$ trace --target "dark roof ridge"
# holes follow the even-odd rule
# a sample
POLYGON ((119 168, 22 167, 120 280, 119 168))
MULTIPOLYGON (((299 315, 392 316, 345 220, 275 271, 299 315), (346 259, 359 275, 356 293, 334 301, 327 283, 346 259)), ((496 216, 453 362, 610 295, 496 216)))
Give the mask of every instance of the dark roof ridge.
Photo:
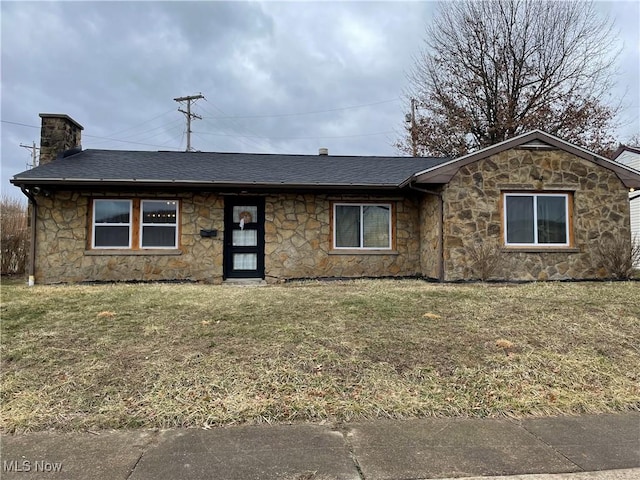
POLYGON ((84 152, 107 152, 130 153, 140 153, 153 154, 160 153, 183 154, 236 155, 266 156, 283 157, 306 157, 323 159, 330 158, 368 158, 391 159, 449 159, 452 157, 446 156, 422 156, 418 157, 406 156, 384 155, 337 155, 333 154, 327 155, 296 153, 276 153, 254 152, 229 152, 207 151, 191 151, 189 152, 177 150, 130 150, 110 149, 88 148, 81 151, 84 152))

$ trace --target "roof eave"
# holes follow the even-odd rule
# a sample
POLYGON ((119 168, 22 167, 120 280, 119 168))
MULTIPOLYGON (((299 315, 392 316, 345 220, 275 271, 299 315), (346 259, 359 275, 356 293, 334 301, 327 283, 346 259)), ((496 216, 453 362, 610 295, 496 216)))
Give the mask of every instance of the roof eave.
POLYGON ((625 145, 621 144, 612 156, 612 160, 616 160, 619 156, 625 152, 629 152, 637 154, 640 154, 640 148, 638 147, 632 147, 625 145))
POLYGON ((298 183, 276 182, 250 182, 242 183, 234 182, 169 180, 135 179, 94 179, 42 178, 14 178, 9 182, 17 186, 40 186, 63 187, 85 187, 92 188, 110 186, 124 187, 128 186, 160 188, 164 187, 177 188, 181 187, 188 188, 214 188, 237 189, 254 189, 258 188, 279 189, 342 189, 346 190, 355 189, 367 189, 394 190, 403 188, 402 184, 341 183, 298 183))
POLYGON ((447 183, 459 168, 474 162, 513 148, 522 147, 533 140, 539 140, 559 149, 569 152, 579 157, 593 162, 614 172, 627 188, 640 188, 640 172, 614 161, 601 156, 540 130, 534 130, 450 161, 422 171, 415 174, 413 178, 420 183, 447 183))

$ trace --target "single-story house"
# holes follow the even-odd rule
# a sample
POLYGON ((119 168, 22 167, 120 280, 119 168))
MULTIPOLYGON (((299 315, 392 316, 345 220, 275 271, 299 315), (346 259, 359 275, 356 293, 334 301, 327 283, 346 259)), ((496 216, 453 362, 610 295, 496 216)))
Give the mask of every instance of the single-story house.
MULTIPOLYGON (((629 192, 630 212, 630 223, 632 240, 640 243, 640 189, 633 189, 629 192)), ((616 161, 636 170, 640 171, 640 148, 621 145, 614 154, 612 158, 616 161)), ((635 266, 640 268, 640 259, 635 266)))
POLYGON ((640 172, 590 152, 541 131, 534 131, 459 158, 370 157, 321 155, 299 155, 150 151, 81 150, 82 126, 65 114, 42 114, 40 166, 15 175, 11 181, 29 197, 32 207, 32 261, 30 281, 45 282, 188 280, 219 283, 227 279, 265 279, 268 283, 299 278, 352 277, 422 277, 446 282, 479 278, 485 262, 485 277, 515 280, 543 280, 606 278, 610 274, 596 262, 597 247, 603 235, 630 236, 628 191, 640 188, 640 172))

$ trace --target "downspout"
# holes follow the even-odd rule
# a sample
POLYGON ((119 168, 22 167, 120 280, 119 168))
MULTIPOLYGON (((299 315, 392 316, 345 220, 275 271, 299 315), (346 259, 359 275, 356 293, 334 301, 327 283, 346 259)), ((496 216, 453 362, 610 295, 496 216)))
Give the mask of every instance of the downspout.
POLYGON ((22 185, 21 190, 25 196, 27 196, 31 203, 31 214, 30 225, 31 229, 30 236, 29 264, 28 275, 28 286, 31 287, 35 285, 35 273, 36 229, 37 207, 37 203, 34 195, 23 186, 22 185))
POLYGON ((438 197, 439 211, 441 223, 439 233, 440 256, 439 261, 439 281, 444 283, 444 277, 445 273, 444 266, 444 207, 443 196, 442 192, 438 192, 418 187, 416 187, 413 183, 409 183, 410 189, 438 197))

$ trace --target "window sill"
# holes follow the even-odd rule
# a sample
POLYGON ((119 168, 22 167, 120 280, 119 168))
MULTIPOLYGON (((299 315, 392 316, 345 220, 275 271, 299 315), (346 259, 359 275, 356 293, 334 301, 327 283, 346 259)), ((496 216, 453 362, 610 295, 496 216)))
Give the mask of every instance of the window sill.
POLYGON ((178 249, 145 249, 141 250, 119 249, 95 249, 91 250, 84 250, 84 256, 171 256, 182 255, 182 251, 178 249))
POLYGON ((504 252, 534 253, 579 253, 582 251, 578 248, 574 247, 533 247, 529 246, 523 247, 508 246, 508 247, 503 246, 500 250, 504 252))
POLYGON ((395 250, 376 250, 354 249, 335 249, 328 252, 329 255, 399 255, 399 252, 395 250))

